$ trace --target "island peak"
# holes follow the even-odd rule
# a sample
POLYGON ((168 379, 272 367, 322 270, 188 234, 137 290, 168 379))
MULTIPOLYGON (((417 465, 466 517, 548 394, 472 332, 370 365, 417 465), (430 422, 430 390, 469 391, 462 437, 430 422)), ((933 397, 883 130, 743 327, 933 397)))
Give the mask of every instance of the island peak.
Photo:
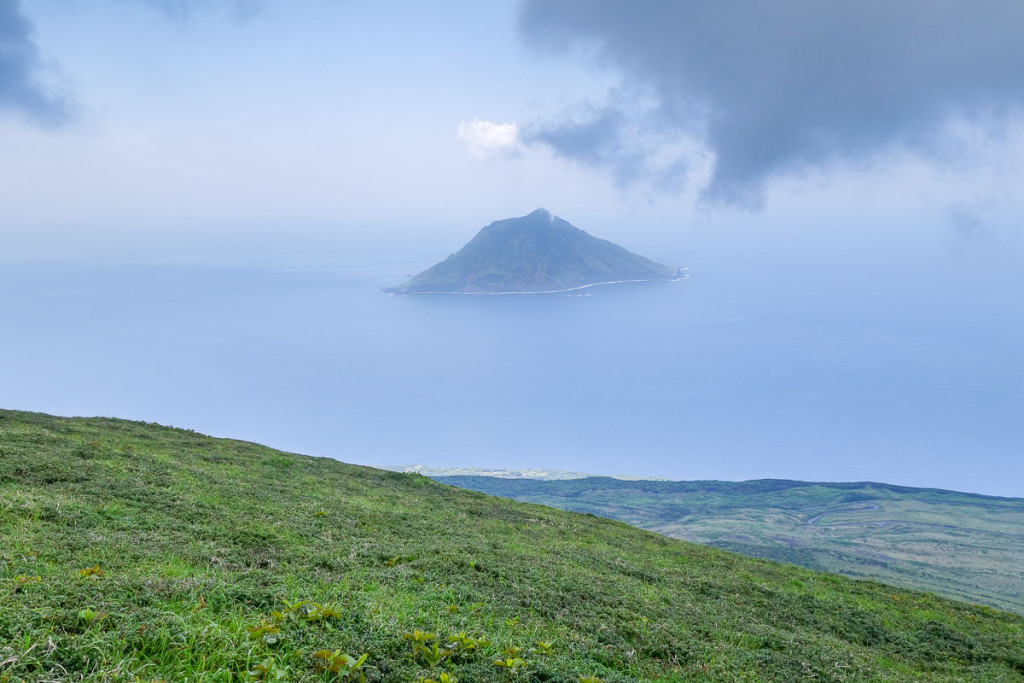
POLYGON ((383 290, 391 294, 438 293, 497 294, 561 292, 602 284, 627 282, 681 279, 681 270, 663 265, 633 253, 609 241, 596 238, 543 208, 538 208, 528 215, 496 221, 481 229, 475 237, 460 250, 443 261, 420 273, 405 284, 383 290))

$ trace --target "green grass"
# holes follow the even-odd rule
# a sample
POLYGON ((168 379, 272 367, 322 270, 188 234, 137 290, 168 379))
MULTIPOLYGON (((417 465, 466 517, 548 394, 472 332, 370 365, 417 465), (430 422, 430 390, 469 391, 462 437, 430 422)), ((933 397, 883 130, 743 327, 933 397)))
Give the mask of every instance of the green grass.
POLYGON ((872 483, 814 483, 779 480, 736 482, 625 481, 602 476, 561 481, 435 476, 440 481, 495 495, 618 519, 666 535, 760 557, 861 578, 868 578, 1024 613, 1024 500, 872 483))
POLYGON ((0 681, 208 681, 295 680, 442 681, 442 674, 460 681, 602 681, 1024 680, 1024 618, 996 610, 746 557, 670 539, 606 519, 504 500, 438 484, 424 477, 353 466, 165 427, 107 419, 66 419, 0 410, 0 681))

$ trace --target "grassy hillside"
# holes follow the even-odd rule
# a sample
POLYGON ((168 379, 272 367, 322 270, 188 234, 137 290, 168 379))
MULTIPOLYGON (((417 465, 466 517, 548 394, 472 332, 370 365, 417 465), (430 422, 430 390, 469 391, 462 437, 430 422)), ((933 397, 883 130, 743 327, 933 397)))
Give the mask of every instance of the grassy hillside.
POLYGON ((437 477, 441 481, 495 495, 619 519, 670 536, 747 554, 860 578, 870 578, 1024 613, 1024 499, 1002 498, 931 489, 912 488, 873 483, 815 483, 775 480, 740 482, 625 481, 603 477, 546 482, 485 477, 437 477))
POLYGON ((362 468, 159 426, 105 419, 65 419, 0 410, 0 681, 136 681, 365 680, 556 681, 758 681, 833 680, 1012 681, 1024 679, 1024 618, 871 582, 859 582, 673 540, 611 520, 494 498, 442 485, 424 477, 362 468))

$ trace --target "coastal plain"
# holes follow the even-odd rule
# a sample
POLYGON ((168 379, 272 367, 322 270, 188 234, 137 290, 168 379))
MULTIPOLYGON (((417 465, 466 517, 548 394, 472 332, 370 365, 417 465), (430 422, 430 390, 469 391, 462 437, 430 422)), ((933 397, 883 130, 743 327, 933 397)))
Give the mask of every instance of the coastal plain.
POLYGON ((743 482, 701 481, 688 482, 625 480, 605 476, 546 481, 472 476, 445 476, 435 469, 437 480, 491 494, 617 519, 676 538, 764 558, 858 578, 873 579, 1024 613, 1024 499, 987 496, 936 489, 925 489, 874 483, 819 483, 779 480, 759 480, 743 482))

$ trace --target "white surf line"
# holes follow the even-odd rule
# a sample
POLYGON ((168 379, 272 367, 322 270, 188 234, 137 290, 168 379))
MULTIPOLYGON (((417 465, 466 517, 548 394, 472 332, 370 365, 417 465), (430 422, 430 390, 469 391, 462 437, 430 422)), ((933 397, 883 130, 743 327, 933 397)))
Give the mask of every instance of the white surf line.
POLYGON ((619 284, 649 282, 677 282, 689 279, 688 274, 677 278, 653 279, 626 280, 595 283, 564 289, 554 290, 532 291, 488 292, 466 292, 432 291, 388 292, 381 291, 393 296, 426 294, 435 295, 439 294, 460 295, 488 295, 492 296, 503 295, 546 294, 573 292, 599 286, 619 284))

